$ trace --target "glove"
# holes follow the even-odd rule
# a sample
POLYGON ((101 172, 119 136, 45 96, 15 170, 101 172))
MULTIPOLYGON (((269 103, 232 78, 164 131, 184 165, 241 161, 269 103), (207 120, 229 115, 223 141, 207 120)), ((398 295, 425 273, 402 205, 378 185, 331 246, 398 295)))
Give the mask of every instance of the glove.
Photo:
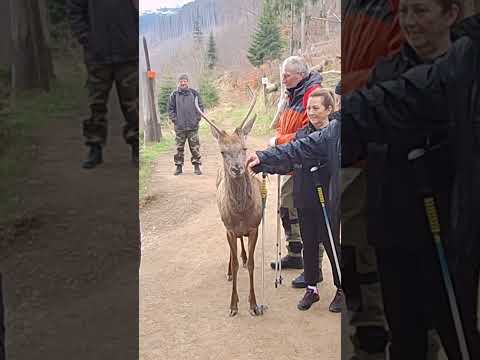
POLYGON ((272 147, 276 146, 276 139, 277 138, 273 137, 271 139, 270 137, 268 144, 270 144, 268 145, 272 147))

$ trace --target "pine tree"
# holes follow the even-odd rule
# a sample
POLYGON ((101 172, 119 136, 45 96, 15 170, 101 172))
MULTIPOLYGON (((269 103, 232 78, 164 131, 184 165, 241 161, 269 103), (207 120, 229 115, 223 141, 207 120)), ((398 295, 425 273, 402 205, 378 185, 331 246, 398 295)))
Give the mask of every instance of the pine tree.
POLYGON ((258 28, 253 37, 247 56, 251 64, 257 67, 263 64, 265 61, 279 59, 282 54, 283 44, 278 23, 273 13, 270 1, 266 0, 264 3, 263 11, 259 21, 258 28))
POLYGON ((217 88, 216 88, 210 73, 205 73, 201 78, 199 82, 199 92, 203 102, 206 108, 211 108, 217 105, 219 101, 219 97, 217 88))
POLYGON ((215 68, 217 61, 217 53, 215 40, 213 34, 213 32, 211 32, 209 38, 207 53, 207 65, 209 70, 213 70, 215 68))
POLYGON ((160 114, 166 114, 168 111, 168 102, 171 94, 176 88, 176 84, 172 76, 167 76, 162 82, 160 86, 160 89, 158 95, 158 107, 160 114))
POLYGON ((195 44, 199 47, 201 47, 203 43, 203 33, 201 29, 200 20, 199 16, 197 16, 193 23, 193 37, 195 44))

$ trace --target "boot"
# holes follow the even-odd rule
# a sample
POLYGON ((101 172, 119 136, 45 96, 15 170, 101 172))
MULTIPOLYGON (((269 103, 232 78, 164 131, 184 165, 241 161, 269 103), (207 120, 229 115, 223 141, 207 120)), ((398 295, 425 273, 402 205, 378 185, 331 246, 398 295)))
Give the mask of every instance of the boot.
POLYGON ((195 164, 194 167, 194 174, 198 175, 202 175, 202 173, 200 169, 200 165, 199 164, 195 164))
POLYGON ((334 313, 338 313, 341 312, 343 304, 344 296, 343 292, 341 289, 337 289, 337 291, 334 298, 331 303, 329 307, 329 311, 334 313))
POLYGON ((306 282, 305 281, 304 273, 303 271, 300 275, 293 280, 292 281, 292 287, 295 288, 306 288, 307 286, 306 282))
POLYGON ((94 144, 90 145, 90 150, 87 158, 84 162, 82 166, 83 168, 87 169, 91 169, 95 167, 103 162, 102 155, 102 148, 100 144, 94 144))
POLYGON ((174 173, 175 176, 182 174, 182 165, 176 165, 176 169, 174 173))
POLYGON ((131 145, 131 160, 134 167, 139 168, 139 144, 137 143, 135 143, 131 145))
MULTIPOLYGON (((288 255, 284 256, 281 260, 282 269, 289 269, 287 268, 294 269, 303 269, 303 260, 301 256, 295 257, 288 255)), ((276 264, 276 262, 271 262, 271 268, 275 270, 276 264)))

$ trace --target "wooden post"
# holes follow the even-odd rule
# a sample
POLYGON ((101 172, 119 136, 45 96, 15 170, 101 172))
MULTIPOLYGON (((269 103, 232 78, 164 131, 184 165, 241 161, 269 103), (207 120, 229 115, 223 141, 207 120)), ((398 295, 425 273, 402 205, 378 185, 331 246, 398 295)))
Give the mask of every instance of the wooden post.
POLYGON ((156 103, 154 93, 154 88, 155 76, 153 71, 152 73, 147 43, 145 37, 143 37, 143 42, 146 62, 147 68, 147 89, 149 101, 149 108, 147 112, 147 127, 151 129, 151 131, 146 131, 146 135, 151 132, 153 138, 149 139, 145 138, 145 142, 149 141, 158 142, 163 138, 162 134, 161 127, 158 121, 157 113, 156 108, 156 103))

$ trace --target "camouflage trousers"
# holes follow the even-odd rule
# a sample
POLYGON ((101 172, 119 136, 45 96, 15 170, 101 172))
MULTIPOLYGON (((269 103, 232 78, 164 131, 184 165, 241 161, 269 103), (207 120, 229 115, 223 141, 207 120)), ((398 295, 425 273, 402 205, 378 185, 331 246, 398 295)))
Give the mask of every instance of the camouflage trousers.
POLYGON ((106 143, 108 130, 107 117, 108 108, 107 107, 110 91, 114 83, 117 91, 122 112, 126 122, 123 129, 123 137, 128 144, 138 143, 139 139, 139 121, 138 98, 139 85, 138 80, 138 61, 118 64, 87 64, 88 76, 87 83, 91 116, 83 122, 83 132, 87 145, 96 144, 100 144, 104 145, 106 143))
POLYGON ((175 129, 176 135, 175 139, 176 143, 176 148, 177 152, 174 156, 174 161, 175 165, 179 165, 183 166, 184 162, 184 150, 187 139, 191 155, 191 163, 194 165, 201 165, 200 144, 198 133, 198 129, 194 130, 181 130, 175 129))
MULTIPOLYGON (((282 225, 284 229, 287 246, 288 255, 294 257, 301 257, 303 246, 299 223, 297 210, 294 206, 293 197, 293 177, 289 175, 281 176, 280 203, 280 213, 282 225)), ((320 275, 319 282, 323 281, 322 264, 324 252, 324 247, 321 242, 319 245, 319 257, 320 275)))

